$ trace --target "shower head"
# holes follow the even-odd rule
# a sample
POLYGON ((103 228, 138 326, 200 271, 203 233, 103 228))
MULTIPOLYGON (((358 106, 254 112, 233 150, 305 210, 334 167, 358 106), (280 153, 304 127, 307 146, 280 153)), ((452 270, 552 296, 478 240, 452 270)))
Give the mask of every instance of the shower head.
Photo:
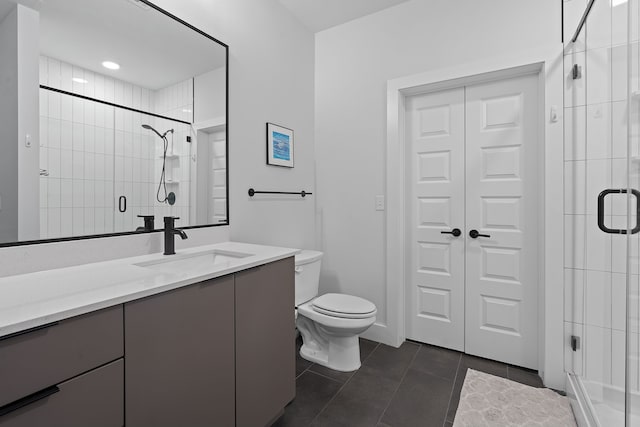
POLYGON ((160 138, 163 138, 163 136, 156 130, 151 126, 147 124, 143 124, 142 126, 145 130, 146 129, 150 130, 157 134, 160 138))
POLYGON ((160 138, 164 138, 168 133, 172 133, 175 131, 172 129, 167 130, 164 134, 161 134, 155 129, 151 126, 147 124, 142 124, 142 127, 145 129, 150 130, 157 134, 160 138))

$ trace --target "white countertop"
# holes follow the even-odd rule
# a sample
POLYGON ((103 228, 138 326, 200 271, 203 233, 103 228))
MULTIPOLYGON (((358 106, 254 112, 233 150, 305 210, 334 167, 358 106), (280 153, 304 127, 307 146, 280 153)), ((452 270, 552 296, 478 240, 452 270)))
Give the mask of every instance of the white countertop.
POLYGON ((226 242, 180 250, 176 255, 165 256, 161 253, 121 259, 0 278, 0 337, 10 334, 90 312, 236 272, 295 255, 299 250, 293 249, 233 242, 226 242), (178 261, 182 259, 192 259, 195 254, 209 254, 213 251, 242 253, 250 255, 217 263, 211 263, 181 271, 161 272, 148 264, 158 265, 163 261, 178 261))

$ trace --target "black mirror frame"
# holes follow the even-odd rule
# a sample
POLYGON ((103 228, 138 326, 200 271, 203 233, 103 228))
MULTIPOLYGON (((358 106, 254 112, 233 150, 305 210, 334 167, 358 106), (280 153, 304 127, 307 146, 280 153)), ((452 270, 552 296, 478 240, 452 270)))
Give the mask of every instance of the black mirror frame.
MULTIPOLYGON (((226 141, 225 145, 226 153, 226 222, 217 224, 207 224, 181 227, 181 229, 192 229, 222 226, 227 226, 230 224, 229 211, 229 46, 208 34, 153 3, 148 0, 137 0, 144 3, 159 12, 216 43, 225 48, 225 73, 226 97, 225 101, 226 141)), ((150 231, 132 231, 89 235, 57 238, 0 243, 0 248, 50 243, 92 239, 131 235, 145 234, 162 232, 162 228, 150 231)))

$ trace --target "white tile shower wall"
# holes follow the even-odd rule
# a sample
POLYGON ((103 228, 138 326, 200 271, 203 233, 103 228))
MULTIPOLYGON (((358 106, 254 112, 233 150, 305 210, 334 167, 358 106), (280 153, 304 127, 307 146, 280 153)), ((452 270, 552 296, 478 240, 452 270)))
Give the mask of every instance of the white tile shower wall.
POLYGON ((156 90, 154 96, 153 112, 157 114, 189 122, 193 122, 193 103, 194 95, 193 90, 194 86, 193 79, 191 78, 186 80, 161 89, 156 90))
MULTIPOLYGON (((626 3, 596 2, 583 31, 575 44, 568 42, 586 5, 586 0, 565 0, 565 55, 564 59, 565 81, 565 145, 564 149, 565 171, 565 297, 565 370, 583 376, 592 399, 603 399, 605 386, 624 388, 625 382, 626 285, 627 257, 625 236, 602 233, 597 226, 597 196, 605 188, 624 188, 627 184, 627 157, 626 3), (569 347, 569 335, 578 335, 582 341, 582 348, 575 352, 569 347), (581 69, 581 78, 573 79, 570 72, 575 64, 581 69)), ((605 205, 606 216, 605 223, 612 228, 624 228, 626 224, 626 198, 618 196, 610 196, 605 205)), ((638 366, 631 366, 631 387, 638 391, 638 366)), ((637 248, 631 252, 631 273, 638 274, 637 248)), ((634 38, 637 47, 637 33, 634 38)))
MULTIPOLYGON (((629 80, 625 79, 619 84, 620 90, 626 89, 631 96, 628 105, 629 111, 628 118, 628 126, 623 130, 628 131, 628 149, 630 158, 628 174, 628 185, 633 188, 640 189, 640 164, 639 160, 640 132, 640 97, 637 96, 640 89, 640 57, 638 41, 639 36, 638 31, 640 24, 640 9, 638 0, 629 0, 629 7, 631 13, 630 28, 633 32, 629 38, 632 43, 630 47, 624 44, 616 48, 615 59, 629 69, 629 80)), ((640 237, 637 233, 629 237, 627 263, 633 275, 629 277, 627 297, 628 316, 627 348, 628 365, 627 379, 636 393, 640 390, 639 367, 640 361, 639 334, 640 330, 639 305, 639 272, 640 237)), ((631 404, 631 411, 637 413, 640 409, 637 404, 631 404)), ((636 216, 631 214, 630 223, 635 224, 637 220, 636 216)), ((620 41, 624 43, 625 32, 620 31, 620 41)), ((632 205, 629 209, 632 213, 636 212, 636 206, 632 205)), ((625 16, 621 16, 620 20, 624 22, 625 16)), ((616 34, 614 30, 613 37, 616 42, 616 34)), ((624 248, 619 251, 625 253, 624 248)), ((623 29, 628 28, 623 25, 623 29)))
POLYGON ((114 146, 114 200, 118 203, 121 196, 125 196, 127 206, 125 212, 121 213, 118 208, 114 210, 114 231, 131 231, 142 225, 142 220, 136 216, 153 214, 153 202, 155 174, 153 168, 156 147, 160 142, 151 131, 142 128, 142 124, 151 121, 149 116, 134 112, 116 109, 114 120, 115 133, 114 146))
MULTIPOLYGON (((190 224, 191 169, 195 161, 192 157, 192 149, 195 145, 196 135, 188 125, 159 118, 155 118, 155 123, 160 131, 164 132, 168 129, 174 129, 174 133, 168 135, 169 142, 165 167, 167 186, 167 192, 174 192, 176 196, 176 202, 173 206, 156 201, 154 192, 154 213, 158 219, 167 216, 175 216, 180 218, 179 225, 185 226, 190 224), (192 143, 187 143, 187 136, 191 137, 192 143)), ((193 79, 189 79, 155 91, 153 110, 160 115, 185 121, 192 122, 193 114, 193 79)), ((157 143, 156 148, 154 167, 154 176, 159 177, 162 171, 163 146, 157 143)), ((164 190, 162 190, 160 199, 164 199, 164 190)))
MULTIPOLYGON (((41 177, 40 194, 41 238, 51 238, 97 234, 135 229, 141 222, 134 215, 153 212, 153 201, 150 197, 154 179, 152 160, 155 156, 154 141, 149 132, 142 129, 143 115, 92 101, 40 89, 41 166, 49 175, 41 177), (127 196, 127 210, 124 214, 117 211, 118 196, 127 196)), ((40 80, 41 84, 78 94, 145 110, 150 110, 153 95, 151 91, 50 58, 42 56, 40 62, 40 80), (72 81, 75 77, 87 80, 84 84, 72 81)))

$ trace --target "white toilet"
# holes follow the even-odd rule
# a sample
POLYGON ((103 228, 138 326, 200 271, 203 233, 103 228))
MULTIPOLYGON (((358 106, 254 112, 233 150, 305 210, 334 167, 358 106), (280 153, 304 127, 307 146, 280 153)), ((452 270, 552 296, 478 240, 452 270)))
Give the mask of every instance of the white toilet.
POLYGON ((331 293, 318 297, 319 281, 322 252, 305 250, 295 256, 295 302, 297 311, 296 326, 302 335, 303 345, 299 353, 303 358, 334 370, 347 372, 356 370, 361 366, 358 335, 365 331, 376 321, 376 305, 367 300, 350 295, 331 293))

